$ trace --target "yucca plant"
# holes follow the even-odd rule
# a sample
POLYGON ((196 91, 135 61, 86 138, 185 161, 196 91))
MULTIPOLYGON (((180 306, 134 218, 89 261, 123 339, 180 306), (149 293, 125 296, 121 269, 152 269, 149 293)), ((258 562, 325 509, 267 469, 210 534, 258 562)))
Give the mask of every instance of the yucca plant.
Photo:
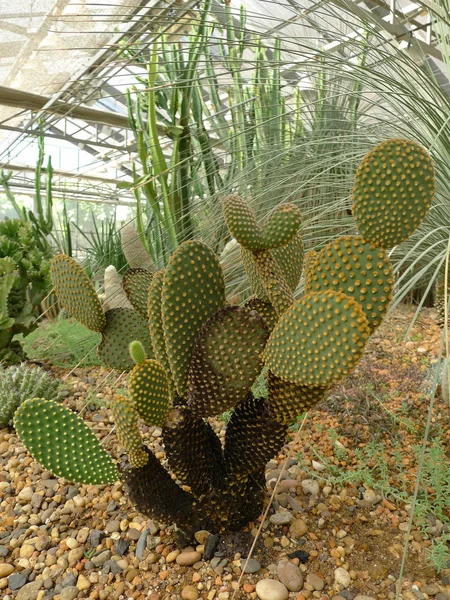
POLYGON ((116 395, 110 403, 119 442, 127 453, 116 466, 85 423, 70 410, 42 398, 31 398, 21 405, 14 418, 17 432, 35 458, 49 470, 68 479, 92 484, 111 483, 121 476, 134 503, 143 514, 174 523, 190 538, 196 529, 222 531, 240 528, 260 514, 264 499, 264 469, 268 460, 282 447, 290 422, 323 398, 329 388, 348 374, 361 357, 368 340, 387 312, 395 284, 387 249, 408 238, 422 221, 431 205, 435 186, 433 165, 425 149, 415 142, 395 138, 378 145, 364 159, 356 173, 351 204, 360 235, 339 236, 317 253, 309 253, 304 266, 304 248, 300 233, 301 217, 297 206, 283 202, 263 223, 239 194, 224 196, 223 211, 229 232, 240 246, 242 261, 256 296, 241 306, 227 303, 223 273, 216 253, 204 243, 193 239, 182 243, 172 254, 165 269, 153 273, 140 268, 129 269, 122 282, 133 309, 117 308, 104 313, 93 286, 78 263, 66 255, 56 256, 52 266, 53 286, 65 310, 89 328, 102 334, 98 355, 111 368, 130 371, 128 396, 116 395), (143 442, 138 425, 140 418, 149 425, 160 426, 170 469, 189 490, 180 487, 143 442), (224 447, 206 419, 234 408, 226 429, 224 447), (254 397, 251 389, 265 366, 268 397, 254 397), (303 272, 305 294, 296 302, 293 298, 303 272))

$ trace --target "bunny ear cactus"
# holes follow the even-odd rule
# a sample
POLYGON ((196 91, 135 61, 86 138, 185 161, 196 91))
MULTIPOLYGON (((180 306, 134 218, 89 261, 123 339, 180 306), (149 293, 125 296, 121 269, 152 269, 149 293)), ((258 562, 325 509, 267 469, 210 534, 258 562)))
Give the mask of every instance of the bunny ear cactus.
MULTIPOLYGON (((119 308, 103 314, 92 285, 69 257, 57 258, 53 269, 58 297, 80 319, 103 334, 99 352, 105 363, 116 368, 132 370, 129 379, 129 397, 115 396, 111 404, 118 439, 127 454, 116 467, 134 504, 143 514, 178 524, 188 536, 198 528, 220 531, 239 528, 260 515, 264 499, 264 465, 283 445, 289 425, 302 413, 324 399, 329 388, 350 373, 362 356, 367 341, 387 312, 394 284, 393 269, 385 250, 407 238, 425 216, 433 198, 434 180, 432 161, 421 145, 405 140, 390 140, 378 146, 365 157, 355 177, 353 210, 360 235, 338 237, 319 251, 304 254, 298 208, 283 203, 261 225, 247 203, 235 193, 224 199, 223 208, 228 228, 240 246, 244 266, 256 295, 241 306, 227 306, 222 268, 215 254, 203 243, 191 240, 178 246, 164 269, 153 274, 135 267, 124 278, 124 287, 135 310, 119 308), (160 427, 169 467, 182 489, 145 445, 139 429, 140 420, 160 427), (233 410, 223 445, 206 419, 227 409, 233 410), (251 391, 255 381, 266 377, 268 398, 256 398, 251 391), (295 301, 293 297, 304 269, 305 294, 295 301)), ((73 480, 109 482, 116 477, 116 469, 73 413, 42 400, 30 400, 20 407, 15 420, 19 433, 35 457, 55 473, 73 480), (89 438, 93 460, 89 463, 85 449, 89 438)))

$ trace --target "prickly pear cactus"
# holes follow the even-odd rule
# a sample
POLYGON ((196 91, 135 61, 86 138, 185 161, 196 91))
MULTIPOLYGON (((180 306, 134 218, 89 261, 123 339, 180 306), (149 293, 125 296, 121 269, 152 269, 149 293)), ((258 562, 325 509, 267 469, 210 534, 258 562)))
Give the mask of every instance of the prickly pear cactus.
POLYGON ((393 139, 381 144, 366 156, 357 172, 353 194, 353 209, 359 234, 332 240, 319 251, 303 252, 300 211, 292 204, 282 204, 261 224, 245 200, 235 194, 223 199, 224 214, 230 232, 240 246, 243 263, 255 295, 241 306, 227 306, 223 274, 217 257, 205 244, 195 241, 184 242, 171 256, 165 270, 152 273, 137 267, 124 276, 124 288, 135 310, 121 308, 103 313, 90 282, 68 257, 58 257, 53 268, 59 301, 78 318, 103 334, 99 354, 105 363, 120 370, 133 368, 129 377, 129 396, 115 396, 110 404, 119 443, 126 453, 116 469, 90 432, 72 412, 41 400, 28 400, 16 414, 17 431, 34 456, 53 472, 76 481, 109 482, 120 474, 133 501, 143 514, 167 521, 174 520, 188 537, 198 528, 220 531, 239 528, 260 515, 264 499, 264 466, 282 447, 290 424, 301 414, 325 399, 330 387, 349 374, 362 356, 371 333, 379 326, 389 307, 395 278, 386 250, 409 236, 424 218, 432 202, 434 187, 433 165, 427 152, 413 141, 393 139), (140 421, 160 426, 171 476, 146 446, 139 427, 140 421), (227 409, 232 411, 223 446, 207 419, 227 409), (266 377, 267 397, 255 397, 251 390, 266 377), (293 297, 303 274, 305 294, 295 301, 293 297))

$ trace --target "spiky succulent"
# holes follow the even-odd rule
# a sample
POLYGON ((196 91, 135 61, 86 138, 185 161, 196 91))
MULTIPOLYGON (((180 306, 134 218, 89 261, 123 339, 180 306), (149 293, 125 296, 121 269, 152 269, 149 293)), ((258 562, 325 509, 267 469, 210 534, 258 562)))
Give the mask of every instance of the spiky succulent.
POLYGON ((30 367, 23 362, 21 365, 13 366, 3 369, 0 366, 0 426, 4 426, 12 423, 14 413, 21 403, 34 395, 43 398, 51 400, 57 398, 61 381, 52 378, 49 373, 40 367, 30 367))
MULTIPOLYGON (((103 333, 98 353, 107 365, 122 370, 132 370, 129 379, 129 397, 117 396, 110 402, 118 440, 127 455, 117 468, 135 504, 144 514, 175 521, 188 533, 200 528, 221 530, 240 527, 260 514, 264 495, 264 465, 282 447, 289 424, 303 412, 324 399, 329 388, 350 373, 362 355, 370 335, 381 322, 391 300, 394 278, 386 249, 402 241, 418 226, 431 204, 434 187, 433 164, 423 148, 406 140, 390 140, 367 154, 357 173, 354 189, 354 215, 361 234, 334 239, 318 252, 310 251, 305 256, 300 233, 301 215, 295 206, 283 203, 261 225, 247 203, 235 194, 224 199, 224 213, 228 228, 240 245, 243 262, 255 295, 241 307, 226 304, 224 279, 220 264, 213 251, 200 241, 183 242, 171 256, 166 268, 153 274, 138 267, 124 275, 124 288, 135 310, 119 308, 103 313, 91 283, 71 258, 58 256, 54 264, 54 284, 61 303, 90 327, 103 333), (179 486, 145 445, 138 426, 141 419, 149 426, 160 426, 169 468, 183 488, 179 486), (224 448, 206 418, 227 410, 233 411, 226 430, 224 448), (252 395, 255 381, 263 382, 266 377, 267 399, 252 395), (295 302, 294 295, 304 268, 305 294, 295 302)), ((119 474, 79 417, 59 406, 42 400, 29 400, 18 412, 15 419, 18 432, 34 456, 53 472, 80 482, 109 482, 119 474), (92 443, 91 460, 85 447, 92 443)))

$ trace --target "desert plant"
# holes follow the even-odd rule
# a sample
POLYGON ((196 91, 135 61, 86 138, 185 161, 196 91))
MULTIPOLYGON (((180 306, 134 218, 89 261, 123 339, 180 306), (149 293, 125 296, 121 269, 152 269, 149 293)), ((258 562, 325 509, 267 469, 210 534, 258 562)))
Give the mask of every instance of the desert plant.
POLYGON ((224 277, 215 253, 204 243, 192 240, 182 243, 169 259, 166 269, 153 274, 136 268, 124 276, 124 288, 136 311, 117 309, 104 314, 94 290, 78 264, 64 254, 55 258, 52 268, 53 283, 61 304, 76 318, 103 335, 98 354, 108 365, 131 370, 128 396, 116 395, 110 403, 118 438, 128 455, 116 466, 81 419, 54 402, 37 398, 24 402, 14 417, 17 432, 35 458, 59 476, 86 483, 109 483, 121 476, 134 503, 142 513, 176 523, 189 537, 196 528, 220 531, 239 528, 260 515, 264 498, 264 466, 282 446, 290 423, 322 398, 332 385, 347 375, 362 356, 367 340, 386 314, 395 282, 386 249, 409 237, 427 213, 434 194, 434 169, 427 151, 415 142, 396 139, 379 144, 365 157, 356 174, 353 193, 353 211, 361 235, 343 236, 325 246, 321 252, 309 257, 304 296, 294 303, 293 293, 301 278, 303 258, 299 211, 293 204, 281 204, 261 226, 245 200, 236 194, 224 197, 223 210, 229 231, 240 245, 243 262, 256 296, 242 306, 226 305, 224 277), (138 420, 161 426, 169 466, 181 483, 190 487, 189 492, 181 488, 142 442, 138 420), (227 428, 224 449, 206 418, 233 409, 227 428), (265 365, 267 369, 267 398, 253 396, 251 389, 265 365), (151 345, 149 341, 146 314, 148 307, 151 345))
POLYGON ((21 365, 8 367, 4 369, 0 368, 0 428, 12 423, 14 412, 23 401, 34 395, 50 400, 56 399, 58 395, 59 381, 52 378, 45 370, 40 367, 32 368, 23 363, 21 365))
POLYGON ((41 250, 36 244, 32 224, 18 219, 13 219, 0 222, 0 257, 2 273, 1 278, 3 293, 1 312, 5 315, 4 307, 6 302, 8 320, 6 326, 0 324, 0 360, 12 363, 20 362, 25 357, 20 342, 12 338, 18 334, 27 335, 37 327, 37 319, 40 314, 40 303, 51 289, 50 272, 50 261, 52 254, 49 246, 46 250, 41 250), (12 273, 16 274, 5 299, 4 295, 11 281, 12 273))

